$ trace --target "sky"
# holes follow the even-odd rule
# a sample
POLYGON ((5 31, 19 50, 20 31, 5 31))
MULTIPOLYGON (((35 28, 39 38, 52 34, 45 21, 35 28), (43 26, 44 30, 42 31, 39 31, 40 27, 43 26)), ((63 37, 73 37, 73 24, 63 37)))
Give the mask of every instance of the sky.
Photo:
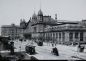
POLYGON ((86 0, 0 0, 0 26, 3 25, 9 25, 13 23, 16 23, 14 24, 19 25, 21 17, 23 20, 23 18, 27 21, 25 22, 29 21, 30 17, 32 17, 32 16, 35 10, 36 15, 37 14, 41 6, 41 10, 42 10, 44 15, 51 15, 52 18, 55 18, 55 14, 57 14, 58 20, 67 20, 71 21, 69 20, 76 21, 81 21, 82 19, 86 19, 86 0))

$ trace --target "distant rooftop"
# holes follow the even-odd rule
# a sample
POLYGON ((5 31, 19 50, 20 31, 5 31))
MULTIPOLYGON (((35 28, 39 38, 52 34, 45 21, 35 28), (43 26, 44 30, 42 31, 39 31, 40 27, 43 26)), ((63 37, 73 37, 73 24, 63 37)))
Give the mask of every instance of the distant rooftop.
POLYGON ((2 25, 1 28, 7 27, 8 28, 15 27, 20 28, 20 26, 18 25, 12 24, 10 25, 2 25))
POLYGON ((79 23, 81 21, 75 21, 63 20, 57 20, 58 23, 79 23))

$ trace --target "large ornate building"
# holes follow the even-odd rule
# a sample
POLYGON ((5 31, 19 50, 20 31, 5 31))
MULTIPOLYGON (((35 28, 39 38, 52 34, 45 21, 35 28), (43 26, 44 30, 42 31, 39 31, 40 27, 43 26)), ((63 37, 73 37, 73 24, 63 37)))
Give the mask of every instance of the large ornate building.
POLYGON ((37 41, 37 37, 39 40, 39 36, 40 38, 41 36, 44 41, 48 40, 46 41, 51 41, 59 43, 63 43, 61 44, 66 43, 81 42, 79 41, 83 42, 81 41, 86 42, 86 20, 78 21, 72 21, 62 20, 58 20, 57 15, 56 15, 55 19, 51 18, 51 16, 44 16, 43 12, 40 10, 39 9, 37 16, 34 12, 33 16, 32 16, 27 24, 26 28, 24 32, 27 34, 27 33, 31 35, 32 38, 36 38, 37 41))
POLYGON ((51 16, 44 16, 42 11, 40 9, 37 15, 35 13, 32 15, 32 19, 31 17, 29 21, 27 24, 26 28, 24 32, 27 33, 29 33, 30 34, 32 38, 42 36, 42 33, 46 32, 45 31, 45 27, 46 28, 49 26, 53 26, 57 25, 56 20, 55 21, 52 17, 51 19, 51 16))
MULTIPOLYGON (((61 44, 66 43, 81 42, 79 41, 84 42, 86 42, 86 20, 78 21, 72 21, 62 20, 58 20, 57 15, 55 15, 55 19, 54 19, 50 16, 45 16, 42 11, 41 8, 38 12, 38 14, 35 14, 35 11, 34 13, 28 22, 27 23, 24 19, 23 22, 21 19, 20 26, 21 30, 22 29, 21 33, 19 32, 18 34, 21 34, 23 36, 25 34, 29 34, 29 37, 34 39, 37 40, 42 39, 42 41, 51 41, 59 43, 63 43, 61 44)), ((2 30, 2 34, 3 34, 5 30, 2 30)))

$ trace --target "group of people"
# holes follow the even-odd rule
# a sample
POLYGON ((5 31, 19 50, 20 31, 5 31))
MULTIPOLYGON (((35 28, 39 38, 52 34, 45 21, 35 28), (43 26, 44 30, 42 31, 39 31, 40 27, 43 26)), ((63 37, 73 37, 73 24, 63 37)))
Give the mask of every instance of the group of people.
POLYGON ((54 47, 51 52, 52 53, 57 56, 59 56, 59 53, 57 48, 55 47, 54 47))

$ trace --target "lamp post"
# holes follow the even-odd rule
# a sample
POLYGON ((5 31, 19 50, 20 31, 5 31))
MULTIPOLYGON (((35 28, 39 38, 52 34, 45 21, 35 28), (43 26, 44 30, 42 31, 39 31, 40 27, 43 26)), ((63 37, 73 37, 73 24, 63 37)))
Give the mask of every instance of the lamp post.
MULTIPOLYGON (((0 56, 1 54, 1 50, 2 46, 1 46, 0 47, 0 56)), ((0 46, 1 44, 1 43, 0 41, 0 46)))

